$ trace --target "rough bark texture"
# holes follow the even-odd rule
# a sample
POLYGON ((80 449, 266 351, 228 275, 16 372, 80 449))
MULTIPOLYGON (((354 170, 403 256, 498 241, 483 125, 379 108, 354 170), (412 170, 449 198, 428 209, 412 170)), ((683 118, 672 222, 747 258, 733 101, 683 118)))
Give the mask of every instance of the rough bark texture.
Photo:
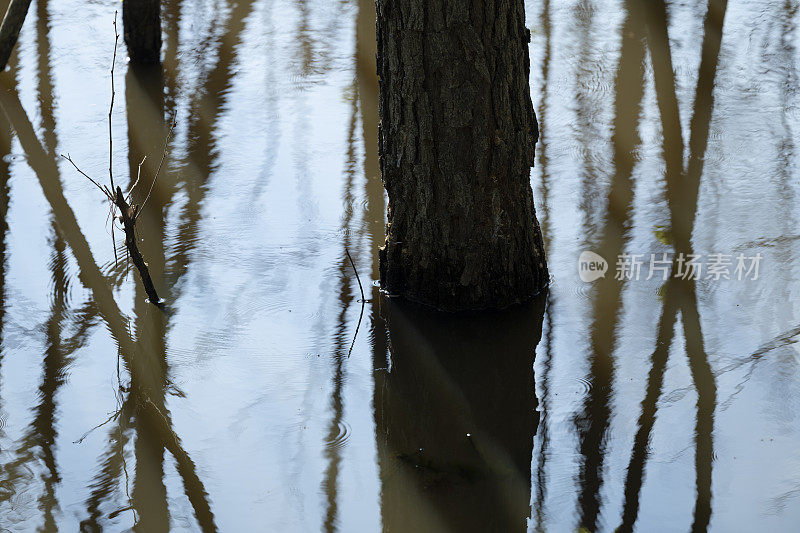
POLYGON ((548 277, 541 234, 534 209, 530 178, 538 127, 530 96, 528 42, 523 0, 376 0, 381 122, 379 140, 381 171, 389 199, 386 245, 381 250, 381 286, 390 293, 448 310, 505 307, 528 299, 545 287, 548 277))
POLYGON ((124 38, 131 61, 135 63, 146 64, 160 63, 160 50, 162 42, 160 16, 160 0, 123 0, 123 16, 124 38))
POLYGON ((22 26, 26 17, 31 0, 11 0, 0 28, 0 71, 5 69, 14 47, 17 41, 22 26))

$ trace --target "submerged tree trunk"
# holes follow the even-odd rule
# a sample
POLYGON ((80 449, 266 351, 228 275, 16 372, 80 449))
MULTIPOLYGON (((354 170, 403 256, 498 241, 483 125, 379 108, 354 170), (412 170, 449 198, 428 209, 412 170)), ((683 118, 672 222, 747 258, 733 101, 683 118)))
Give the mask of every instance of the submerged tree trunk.
POLYGON ((31 0, 11 0, 1 25, 0 28, 0 71, 5 69, 17 40, 31 2, 31 0))
POLYGON ((505 307, 528 299, 545 287, 548 277, 542 239, 533 204, 530 175, 538 129, 528 86, 530 33, 525 26, 524 0, 482 0, 445 2, 441 0, 377 0, 378 73, 380 77, 380 119, 379 150, 383 179, 389 198, 387 237, 381 252, 381 284, 388 292, 447 310, 505 307))
POLYGON ((146 64, 160 63, 160 51, 162 40, 160 18, 160 0, 123 0, 123 16, 124 38, 131 61, 135 63, 146 64))

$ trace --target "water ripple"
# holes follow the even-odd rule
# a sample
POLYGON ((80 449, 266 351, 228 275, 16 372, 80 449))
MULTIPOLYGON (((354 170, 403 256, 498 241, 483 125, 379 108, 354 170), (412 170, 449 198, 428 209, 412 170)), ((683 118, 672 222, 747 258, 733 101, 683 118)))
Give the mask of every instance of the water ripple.
POLYGON ((331 430, 326 439, 324 444, 327 449, 337 450, 341 449, 346 445, 350 438, 352 431, 349 425, 344 422, 339 422, 331 430))

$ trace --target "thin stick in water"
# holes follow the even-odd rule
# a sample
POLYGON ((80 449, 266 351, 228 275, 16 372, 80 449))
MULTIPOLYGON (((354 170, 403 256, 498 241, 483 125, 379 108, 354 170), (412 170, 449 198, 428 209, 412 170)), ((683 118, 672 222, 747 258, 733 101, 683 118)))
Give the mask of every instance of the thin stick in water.
POLYGON ((350 348, 348 352, 348 359, 351 354, 362 322, 365 306, 365 297, 362 284, 354 262, 346 246, 345 251, 348 258, 354 271, 356 278, 358 282, 361 294, 361 311, 359 319, 352 343, 350 348))
POLYGON ((111 70, 111 98, 110 107, 108 115, 109 143, 109 175, 112 192, 116 189, 114 185, 113 168, 113 146, 112 123, 112 118, 115 96, 114 74, 119 34, 117 28, 117 11, 115 11, 113 24, 115 35, 115 39, 111 70))

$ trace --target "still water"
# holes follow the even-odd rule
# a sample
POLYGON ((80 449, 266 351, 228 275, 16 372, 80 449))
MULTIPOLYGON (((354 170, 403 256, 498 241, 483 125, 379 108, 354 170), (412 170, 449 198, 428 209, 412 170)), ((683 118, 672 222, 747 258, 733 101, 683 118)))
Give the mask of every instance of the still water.
POLYGON ((133 69, 118 55, 112 153, 116 182, 132 186, 142 157, 147 156, 133 200, 141 203, 159 159, 171 115, 178 117, 167 160, 138 224, 140 245, 165 304, 163 311, 149 304, 117 232, 117 262, 103 196, 58 155, 66 153, 99 180, 107 180, 109 82, 115 1, 35 0, 19 40, 17 57, 0 79, 0 530, 279 531, 688 531, 793 531, 800 523, 800 272, 798 136, 798 7, 795 0, 747 1, 527 0, 531 45, 531 88, 542 131, 532 182, 553 276, 550 292, 525 307, 487 315, 445 316, 380 296, 376 248, 382 243, 385 200, 377 165, 377 90, 373 0, 164 0, 163 69, 133 69), (701 255, 702 273, 664 282, 660 270, 650 275, 650 254, 701 255), (608 261, 606 276, 588 284, 579 278, 578 256, 590 250, 608 261), (622 253, 642 255, 641 276, 617 281, 617 258, 622 253), (730 279, 709 277, 711 253, 730 257, 730 279), (759 274, 737 280, 737 257, 759 256, 759 274), (346 252, 351 252, 367 294, 364 300, 346 252))

